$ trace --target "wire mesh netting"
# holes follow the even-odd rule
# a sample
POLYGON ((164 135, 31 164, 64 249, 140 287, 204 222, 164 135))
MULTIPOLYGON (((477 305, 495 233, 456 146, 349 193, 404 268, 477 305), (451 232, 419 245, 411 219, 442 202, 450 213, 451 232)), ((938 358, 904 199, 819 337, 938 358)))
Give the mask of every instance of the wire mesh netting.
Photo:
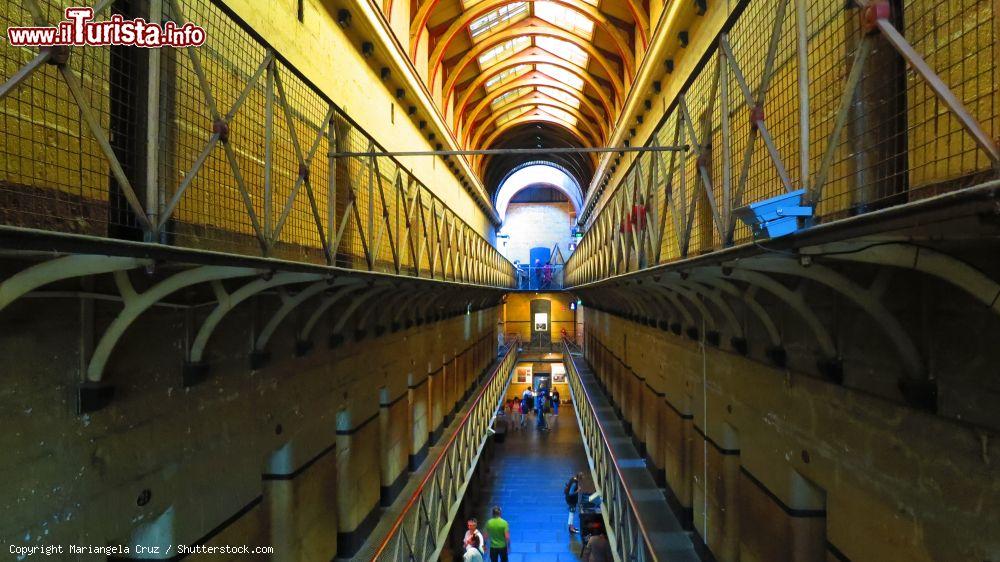
MULTIPOLYGON (((93 48, 73 52, 65 61, 65 65, 42 64, 31 77, 0 100, 0 128, 3 132, 0 147, 3 169, 0 179, 0 222, 9 225, 86 234, 107 235, 117 229, 133 229, 136 224, 120 194, 121 187, 112 175, 107 156, 89 128, 87 115, 108 143, 129 178, 134 178, 140 164, 136 147, 128 143, 129 136, 134 134, 140 81, 136 80, 136 54, 124 48, 93 48), (66 80, 78 84, 80 99, 76 99, 66 80)), ((0 74, 11 77, 40 54, 37 49, 7 46, 0 50, 0 74)), ((20 3, 8 2, 0 5, 0 27, 32 25, 36 18, 20 3)), ((38 20, 52 22, 62 19, 64 3, 52 0, 39 0, 36 4, 38 20)), ((128 15, 132 9, 130 2, 115 2, 114 13, 128 15)))
MULTIPOLYGON (((3 167, 0 171, 0 224, 56 231, 160 242, 173 245, 391 273, 506 286, 515 284, 513 267, 473 229, 302 75, 215 0, 163 0, 163 20, 195 23, 205 30, 206 43, 198 48, 137 49, 130 47, 87 47, 54 50, 43 65, 31 63, 42 56, 38 48, 6 48, 0 51, 4 82, 19 80, 0 99, 3 167), (346 152, 364 152, 365 156, 337 155, 346 152), (157 92, 156 106, 150 100, 150 90, 157 92)), ((30 0, 0 5, 0 25, 6 27, 60 22, 67 1, 30 0)), ((114 0, 94 19, 149 17, 146 2, 114 0)))
POLYGON ((787 0, 742 2, 720 37, 674 100, 648 143, 691 146, 683 153, 653 153, 634 158, 596 217, 590 219, 589 231, 567 264, 567 284, 572 285, 753 240, 753 232, 732 215, 733 209, 799 189, 807 189, 805 203, 815 207, 814 222, 828 222, 974 185, 998 176, 998 164, 974 133, 991 140, 1000 137, 1000 70, 996 49, 997 4, 988 0, 892 0, 887 17, 877 24, 856 4, 809 1, 801 25, 794 2, 787 0), (649 229, 653 260, 632 259, 625 249, 633 237, 628 210, 637 203, 649 219, 638 227, 649 229), (638 175, 654 196, 634 200, 635 173, 650 168, 647 159, 657 159, 658 175, 638 175), (962 103, 975 124, 963 123, 959 111, 933 87, 938 81, 962 103), (899 31, 903 46, 878 27, 884 23, 899 31), (918 71, 917 56, 925 60, 933 75, 928 77, 918 71), (808 97, 801 100, 800 84, 804 84, 808 97), (800 58, 799 39, 804 37, 805 49, 800 58), (800 72, 799 58, 806 60, 805 73, 800 72))

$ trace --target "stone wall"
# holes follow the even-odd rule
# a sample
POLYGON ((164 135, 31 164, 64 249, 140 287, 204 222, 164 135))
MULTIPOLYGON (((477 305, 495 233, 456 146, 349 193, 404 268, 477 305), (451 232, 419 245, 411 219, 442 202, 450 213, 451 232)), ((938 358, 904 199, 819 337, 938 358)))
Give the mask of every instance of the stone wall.
POLYGON ((846 560, 859 561, 993 560, 1000 549, 1000 513, 993 507, 1000 502, 1000 469, 996 463, 997 447, 987 431, 791 370, 783 370, 743 356, 596 310, 586 311, 586 356, 630 423, 635 438, 646 452, 650 469, 666 484, 669 498, 720 561, 846 560), (632 408, 637 390, 642 393, 642 408, 632 408))
POLYGON ((504 223, 499 232, 510 237, 506 239, 498 239, 500 252, 510 261, 519 260, 521 264, 529 265, 530 249, 537 247, 544 247, 550 250, 557 244, 565 259, 570 256, 569 244, 573 242, 572 231, 575 220, 574 208, 570 202, 561 203, 511 203, 508 208, 504 223))
MULTIPOLYGON (((157 308, 143 315, 123 338, 107 368, 106 380, 115 385, 116 395, 108 407, 83 416, 76 413, 75 392, 80 379, 81 315, 78 299, 21 299, 6 309, 0 322, 0 351, 6 359, 4 392, 0 397, 5 427, 1 465, 6 493, 0 497, 0 536, 21 545, 66 544, 111 545, 157 544, 254 545, 274 546, 274 560, 327 560, 362 541, 379 514, 379 500, 398 494, 411 460, 417 463, 425 456, 428 434, 441 428, 427 423, 427 408, 448 413, 495 356, 497 309, 486 309, 343 344, 331 349, 319 342, 307 356, 295 357, 296 329, 304 318, 289 318, 272 339, 273 360, 259 371, 250 369, 247 355, 256 333, 280 304, 277 295, 264 295, 239 307, 224 320, 208 346, 209 379, 194 387, 182 385, 185 341, 211 307, 157 308), (444 394, 430 393, 429 373, 440 373, 444 363, 455 372, 455 388, 444 405, 444 394)), ((112 301, 96 303, 96 327, 102 330, 121 307, 112 301)), ((336 311, 316 327, 314 341, 326 342, 336 311)))

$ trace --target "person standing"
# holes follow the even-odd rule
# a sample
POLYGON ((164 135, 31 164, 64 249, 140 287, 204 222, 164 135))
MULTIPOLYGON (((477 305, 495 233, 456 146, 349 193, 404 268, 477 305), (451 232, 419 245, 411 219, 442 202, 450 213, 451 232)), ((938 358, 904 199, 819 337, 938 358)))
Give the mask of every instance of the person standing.
POLYGON ((528 414, 531 410, 530 395, 526 389, 521 396, 521 427, 528 425, 528 414))
POLYGON ((553 424, 557 423, 558 419, 558 415, 560 403, 560 397, 559 393, 557 389, 553 388, 551 397, 553 424))
POLYGON ((481 545, 479 536, 473 535, 465 545, 465 551, 463 555, 463 562, 484 562, 483 554, 481 550, 481 545))
POLYGON ((547 407, 547 394, 544 386, 540 386, 535 396, 535 406, 537 419, 536 428, 541 431, 546 431, 549 429, 545 418, 545 411, 547 407))
POLYGON ((504 328, 502 320, 497 322, 497 330, 498 350, 497 355, 502 356, 504 352, 505 348, 505 343, 504 328))
POLYGON ((569 533, 574 534, 579 532, 574 526, 574 514, 579 503, 580 489, 580 483, 583 476, 583 472, 578 472, 568 480, 564 488, 564 493, 569 512, 568 517, 568 527, 569 533))
POLYGON ((488 520, 485 527, 486 535, 488 538, 490 562, 509 562, 509 556, 510 532, 508 522, 501 518, 501 508, 495 505, 492 509, 492 518, 488 520))
POLYGON ((482 555, 485 542, 482 534, 478 529, 478 520, 475 518, 470 518, 467 522, 467 531, 463 540, 463 546, 467 548, 473 541, 475 539, 477 545, 477 549, 482 555))
POLYGON ((613 558, 610 544, 607 538, 605 529, 601 525, 594 533, 587 542, 582 554, 582 562, 613 562, 613 558))

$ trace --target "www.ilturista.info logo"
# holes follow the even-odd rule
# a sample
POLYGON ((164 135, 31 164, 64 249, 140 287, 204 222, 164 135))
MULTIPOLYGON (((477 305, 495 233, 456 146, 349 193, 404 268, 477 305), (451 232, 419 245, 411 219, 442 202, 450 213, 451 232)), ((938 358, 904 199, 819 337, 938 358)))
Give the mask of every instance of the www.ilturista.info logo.
POLYGON ((142 18, 126 19, 116 13, 104 21, 94 21, 94 10, 89 7, 67 7, 65 11, 65 21, 59 22, 56 26, 44 27, 9 27, 7 31, 10 46, 88 46, 127 45, 147 48, 200 46, 206 41, 206 33, 204 29, 189 22, 180 26, 171 20, 161 24, 148 22, 142 18))

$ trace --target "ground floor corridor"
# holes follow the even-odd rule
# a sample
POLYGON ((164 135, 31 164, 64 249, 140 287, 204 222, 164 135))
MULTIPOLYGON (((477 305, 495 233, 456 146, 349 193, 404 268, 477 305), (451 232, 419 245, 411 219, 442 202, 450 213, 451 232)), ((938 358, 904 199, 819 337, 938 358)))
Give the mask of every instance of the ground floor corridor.
POLYGON ((589 472, 586 454, 572 407, 566 404, 557 417, 551 418, 551 431, 540 431, 535 428, 535 417, 530 417, 526 426, 519 429, 513 425, 502 443, 496 445, 489 472, 473 512, 484 526, 493 506, 500 506, 511 529, 510 562, 560 562, 580 560, 581 544, 579 535, 571 536, 567 528, 567 508, 563 494, 564 486, 569 477, 577 471, 589 472))

